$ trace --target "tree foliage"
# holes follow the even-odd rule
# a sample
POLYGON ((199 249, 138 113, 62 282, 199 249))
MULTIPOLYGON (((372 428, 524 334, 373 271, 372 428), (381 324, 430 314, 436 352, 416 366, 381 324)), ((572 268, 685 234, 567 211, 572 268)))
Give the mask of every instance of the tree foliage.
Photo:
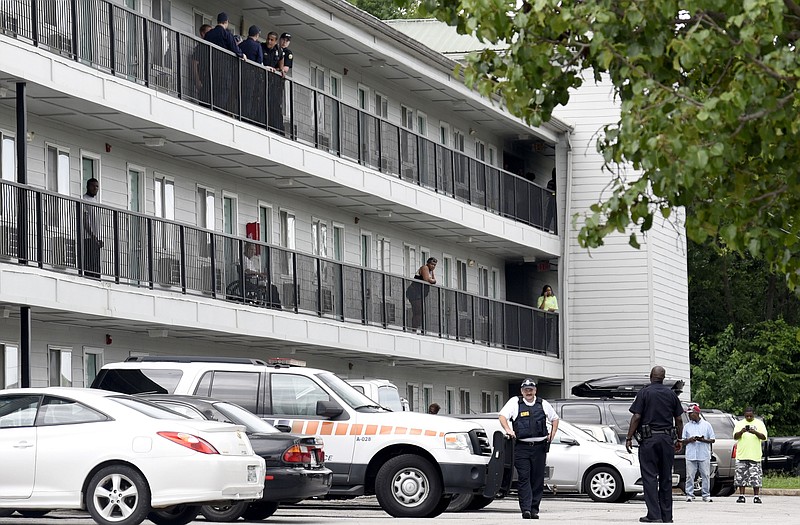
POLYGON ((418 0, 411 0, 395 3, 394 0, 347 0, 348 2, 382 20, 403 19, 415 18, 418 4, 418 0))
MULTIPOLYGON (((464 70, 465 81, 484 95, 499 95, 510 112, 537 126, 551 118, 555 106, 567 104, 571 92, 586 80, 609 80, 622 107, 619 121, 606 124, 597 146, 613 179, 608 195, 586 213, 578 241, 587 248, 601 246, 606 235, 636 227, 641 234, 649 230, 657 214, 668 218, 675 207, 687 206, 686 230, 690 240, 712 243, 765 260, 771 269, 786 275, 792 290, 800 281, 800 169, 800 121, 797 117, 800 65, 795 41, 800 37, 800 6, 793 0, 661 0, 655 3, 638 0, 562 1, 558 0, 446 0, 422 0, 422 10, 468 34, 474 34, 488 43, 509 42, 507 52, 485 51, 471 58, 464 70), (635 169, 629 177, 625 167, 635 169)), ((638 246, 635 235, 630 244, 638 246)))
POLYGON ((737 334, 732 326, 725 328, 714 345, 700 344, 693 349, 699 358, 697 365, 692 367, 692 397, 702 406, 718 408, 739 415, 746 406, 753 406, 764 419, 771 435, 799 435, 800 430, 800 343, 796 336, 798 328, 789 325, 782 320, 763 322, 748 328, 737 334))

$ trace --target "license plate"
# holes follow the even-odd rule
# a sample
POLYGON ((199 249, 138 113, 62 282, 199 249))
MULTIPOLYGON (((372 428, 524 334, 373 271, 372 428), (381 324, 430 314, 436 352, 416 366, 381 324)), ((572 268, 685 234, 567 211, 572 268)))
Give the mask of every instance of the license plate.
POLYGON ((255 465, 250 465, 246 468, 248 468, 247 477, 247 482, 250 483, 257 483, 258 481, 258 467, 255 465))

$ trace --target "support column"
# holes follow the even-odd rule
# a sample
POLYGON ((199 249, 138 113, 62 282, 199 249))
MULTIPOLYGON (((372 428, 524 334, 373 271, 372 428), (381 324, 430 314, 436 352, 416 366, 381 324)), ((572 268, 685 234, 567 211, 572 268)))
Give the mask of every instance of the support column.
POLYGON ((30 355, 31 333, 31 308, 28 306, 20 306, 20 348, 21 352, 20 371, 20 387, 26 388, 31 386, 30 381, 31 380, 30 373, 30 355))
MULTIPOLYGON (((16 122, 17 126, 16 143, 17 183, 27 185, 27 117, 26 94, 26 82, 16 82, 16 122)), ((20 306, 20 387, 30 387, 31 325, 31 310, 29 306, 20 306)), ((26 213, 27 200, 24 188, 19 188, 17 205, 18 259, 21 264, 27 264, 27 243, 28 239, 26 213)))

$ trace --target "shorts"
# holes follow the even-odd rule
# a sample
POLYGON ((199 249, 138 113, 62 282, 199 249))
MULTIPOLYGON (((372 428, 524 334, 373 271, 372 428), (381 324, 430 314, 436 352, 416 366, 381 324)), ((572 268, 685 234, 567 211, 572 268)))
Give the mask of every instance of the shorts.
POLYGON ((741 487, 751 486, 752 487, 762 487, 762 468, 760 462, 748 460, 736 460, 736 466, 734 482, 734 486, 741 487))

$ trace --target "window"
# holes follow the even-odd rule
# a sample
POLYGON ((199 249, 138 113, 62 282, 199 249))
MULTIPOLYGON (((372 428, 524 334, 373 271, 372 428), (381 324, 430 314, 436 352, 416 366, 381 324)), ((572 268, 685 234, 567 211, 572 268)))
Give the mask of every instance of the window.
POLYGON ((45 396, 37 414, 36 421, 36 426, 44 426, 66 424, 75 424, 100 421, 105 421, 109 418, 103 414, 93 409, 75 401, 66 399, 49 396, 45 396))
POLYGON ((425 264, 430 257, 431 257, 430 252, 430 250, 424 247, 420 247, 420 265, 425 264))
POLYGON ((237 226, 237 221, 238 199, 233 195, 227 195, 223 193, 223 232, 227 234, 234 235, 238 235, 237 226))
POLYGON ((213 397, 237 404, 252 412, 256 412, 258 408, 259 386, 260 374, 256 372, 215 371, 206 373, 199 383, 195 395, 200 395, 213 397))
POLYGON ((494 146, 489 146, 488 149, 488 158, 487 160, 490 165, 495 166, 496 166, 497 160, 497 155, 496 150, 494 146))
POLYGON ((433 386, 428 384, 424 385, 422 389, 423 399, 423 410, 427 411, 428 407, 433 403, 433 386))
POLYGON ((280 226, 281 246, 290 249, 295 249, 295 217, 294 213, 284 210, 280 210, 280 226))
POLYGON ((271 206, 259 202, 259 219, 261 240, 266 243, 272 243, 273 223, 273 219, 272 215, 273 211, 271 206))
POLYGON ((171 24, 171 0, 152 0, 152 17, 157 20, 162 22, 167 25, 171 24))
POLYGON ((442 264, 442 283, 445 287, 449 288, 453 288, 453 281, 452 277, 453 267, 453 258, 444 254, 442 264))
POLYGON ((342 95, 342 77, 338 74, 331 72, 330 75, 330 93, 332 97, 337 99, 341 99, 342 95))
POLYGON ((470 404, 470 391, 467 389, 459 389, 460 413, 463 414, 467 414, 471 413, 470 404))
POLYGON ((316 88, 324 92, 325 88, 325 70, 320 66, 311 62, 310 67, 309 82, 311 86, 316 88))
MULTIPOLYGON (((54 145, 47 145, 47 178, 46 185, 48 190, 56 192, 63 195, 69 195, 69 176, 70 164, 69 151, 54 145)), ((82 192, 85 188, 85 182, 83 187, 82 192)))
POLYGON ((417 129, 418 133, 424 137, 427 137, 427 116, 423 113, 417 111, 417 129))
POLYGON ((319 385, 309 378, 292 374, 271 374, 271 393, 272 409, 271 414, 278 415, 291 415, 316 417, 316 407, 317 401, 330 401, 330 396, 319 385))
POLYGON ((194 20, 194 30, 199 31, 200 27, 205 24, 211 25, 213 27, 215 24, 215 19, 209 15, 199 11, 195 9, 193 10, 194 20))
POLYGON ((456 263, 457 289, 463 291, 467 291, 467 263, 462 260, 457 260, 456 263))
POLYGON ((371 249, 372 237, 370 233, 361 232, 361 266, 365 268, 371 268, 372 259, 371 255, 371 249))
POLYGON ((83 365, 84 373, 84 387, 90 387, 104 363, 103 354, 103 350, 99 348, 84 347, 83 365))
POLYGON ((197 220, 197 225, 202 228, 210 229, 214 229, 215 221, 215 195, 213 190, 198 185, 197 190, 196 208, 197 220))
POLYGON ((37 394, 33 396, 27 395, 16 395, 12 396, 7 396, 0 400, 0 428, 16 428, 33 426, 40 398, 37 394))
POLYGON ((485 143, 479 140, 475 140, 475 155, 477 159, 486 161, 486 147, 485 143))
POLYGON ((502 408, 504 405, 504 401, 503 394, 500 392, 494 392, 494 411, 499 412, 502 408))
POLYGON ((489 270, 485 267, 479 267, 478 272, 479 283, 479 287, 478 294, 484 297, 489 297, 489 270))
POLYGON ((485 413, 492 411, 492 393, 487 391, 482 391, 481 396, 481 412, 485 413))
POLYGON ((455 389, 452 387, 446 387, 445 398, 445 410, 447 414, 453 414, 455 409, 454 405, 455 399, 455 389))
MULTIPOLYGON (((85 192, 87 182, 93 177, 102 183, 100 175, 100 157, 94 154, 86 152, 81 152, 81 171, 82 175, 81 186, 81 195, 85 192)), ((101 200, 101 193, 97 193, 97 197, 98 201, 101 200)))
POLYGON ((129 165, 128 168, 128 210, 136 212, 142 212, 144 208, 143 205, 143 185, 145 177, 144 170, 145 169, 129 165))
POLYGON ((498 270, 492 268, 491 277, 491 297, 496 300, 499 296, 499 275, 498 270))
POLYGON ((327 233, 328 227, 327 222, 318 219, 312 218, 312 254, 317 256, 326 257, 328 253, 327 238, 327 233))
POLYGON ((413 110, 404 105, 401 105, 401 126, 409 130, 414 130, 414 114, 413 110))
POLYGON ((359 85, 357 89, 357 100, 358 108, 365 111, 369 111, 369 91, 366 87, 359 85))
POLYGON ((345 248, 345 233, 344 226, 334 223, 333 228, 333 258, 337 261, 344 261, 345 255, 344 256, 345 248))
POLYGON ((444 122, 440 122, 439 137, 439 142, 444 146, 449 146, 450 142, 450 127, 448 123, 444 122))
POLYGON ((376 115, 385 119, 388 118, 388 99, 383 95, 375 91, 375 107, 374 107, 376 115))
POLYGON ((377 244, 377 257, 378 269, 385 272, 391 271, 391 247, 390 240, 384 237, 378 237, 377 244))
POLYGON ((64 347, 49 347, 49 386, 61 386, 68 387, 72 386, 72 367, 71 363, 72 357, 72 349, 64 347))
POLYGON ((14 344, 0 344, 0 389, 5 388, 16 388, 20 386, 20 355, 18 346, 14 344))
POLYGON ((160 177, 156 176, 154 179, 154 198, 155 208, 154 212, 155 216, 163 219, 174 220, 175 201, 174 192, 174 181, 166 177, 160 177))
MULTIPOLYGON (((419 390, 419 385, 414 383, 407 383, 407 391, 406 396, 409 406, 409 411, 421 410, 418 400, 419 390)), ((427 409, 427 404, 425 408, 427 409)))
POLYGON ((15 181, 16 179, 16 166, 15 143, 14 137, 8 135, 0 132, 0 176, 2 180, 15 181))
POLYGON ((404 247, 405 275, 409 277, 414 276, 416 273, 417 269, 421 266, 418 261, 417 256, 417 249, 415 246, 405 245, 404 247))
POLYGON ((602 420, 600 411, 600 407, 594 404, 567 404, 562 406, 561 415, 565 420, 576 423, 602 424, 602 420))
POLYGON ((453 147, 457 150, 463 152, 465 151, 465 138, 463 133, 459 130, 453 130, 453 147))

